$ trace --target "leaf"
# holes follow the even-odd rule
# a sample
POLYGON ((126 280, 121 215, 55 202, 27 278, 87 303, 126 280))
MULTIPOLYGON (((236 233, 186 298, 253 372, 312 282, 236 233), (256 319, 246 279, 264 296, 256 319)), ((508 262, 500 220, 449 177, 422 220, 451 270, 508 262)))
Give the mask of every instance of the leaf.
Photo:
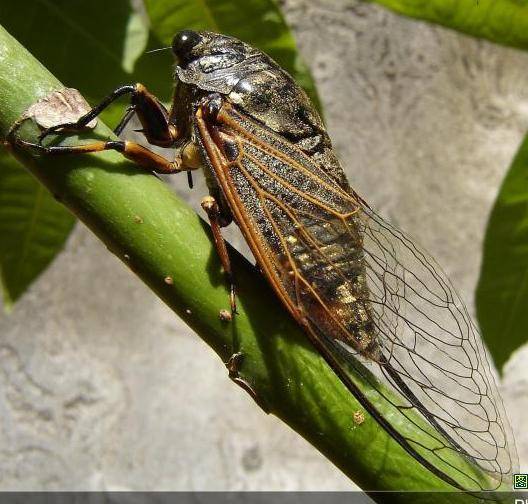
POLYGON ((72 6, 71 0, 25 0, 23 9, 18 2, 1 2, 0 7, 0 23, 67 86, 78 88, 87 99, 99 100, 117 86, 130 81, 130 70, 146 46, 148 29, 130 5, 129 0, 93 0, 83 3, 82 8, 72 6))
POLYGON ((297 52, 294 39, 276 3, 271 0, 146 0, 145 3, 151 23, 151 29, 159 39, 162 45, 169 46, 175 33, 182 29, 207 30, 234 36, 257 47, 268 54, 287 70, 306 91, 315 104, 320 108, 316 90, 310 74, 297 52))
POLYGON ((143 53, 148 43, 148 31, 146 21, 142 17, 140 13, 132 12, 128 20, 126 34, 124 38, 124 43, 122 61, 122 67, 127 73, 132 73, 136 62, 143 53))
POLYGON ((2 148, 0 155, 0 274, 2 282, 5 306, 9 308, 21 295, 31 283, 47 266, 62 248, 76 220, 64 207, 55 201, 48 191, 2 148))
POLYGON ((400 14, 439 24, 475 37, 487 39, 496 43, 528 50, 528 2, 524 0, 368 0, 384 6, 400 14))
MULTIPOLYGON (((0 2, 0 23, 56 74, 65 85, 77 88, 93 103, 98 101, 117 86, 132 81, 130 72, 146 46, 149 31, 140 15, 131 8, 128 0, 114 0, 110 2, 98 0, 83 3, 83 8, 73 8, 70 0, 27 0, 22 8, 18 2, 0 2)), ((2 238, 0 248, 0 262, 5 304, 10 306, 43 270, 60 250, 74 224, 74 218, 50 196, 44 188, 4 152, 0 157, 0 230, 2 238)), ((109 120, 116 121, 124 105, 120 105, 108 111, 104 116, 109 120)))
POLYGON ((524 140, 503 182, 489 219, 484 242, 483 260, 476 295, 477 316, 481 327, 483 336, 499 370, 514 350, 528 341, 528 160, 528 135, 524 140))

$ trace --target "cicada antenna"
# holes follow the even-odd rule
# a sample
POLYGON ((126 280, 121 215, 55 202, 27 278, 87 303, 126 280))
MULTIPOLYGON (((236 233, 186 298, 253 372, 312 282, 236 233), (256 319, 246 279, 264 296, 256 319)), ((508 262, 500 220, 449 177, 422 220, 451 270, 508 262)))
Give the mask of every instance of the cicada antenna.
POLYGON ((149 54, 153 53, 168 50, 172 48, 169 46, 166 47, 158 48, 150 50, 145 52, 145 54, 149 54))

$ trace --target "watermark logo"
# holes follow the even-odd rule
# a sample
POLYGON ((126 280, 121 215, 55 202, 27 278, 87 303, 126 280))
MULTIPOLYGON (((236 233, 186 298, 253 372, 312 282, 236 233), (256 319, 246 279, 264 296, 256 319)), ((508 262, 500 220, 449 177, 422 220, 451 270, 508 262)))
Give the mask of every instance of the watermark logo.
POLYGON ((513 489, 516 490, 528 490, 528 474, 514 474, 513 477, 513 489))

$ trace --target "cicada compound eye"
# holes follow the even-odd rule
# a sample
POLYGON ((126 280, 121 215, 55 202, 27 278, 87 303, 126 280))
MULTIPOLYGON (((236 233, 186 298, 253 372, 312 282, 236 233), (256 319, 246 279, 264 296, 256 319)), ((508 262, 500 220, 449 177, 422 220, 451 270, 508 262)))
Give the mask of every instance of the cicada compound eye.
POLYGON ((183 30, 176 34, 173 39, 172 46, 172 51, 179 61, 181 63, 188 61, 190 57, 190 53, 195 46, 201 41, 201 35, 195 31, 189 30, 183 30))

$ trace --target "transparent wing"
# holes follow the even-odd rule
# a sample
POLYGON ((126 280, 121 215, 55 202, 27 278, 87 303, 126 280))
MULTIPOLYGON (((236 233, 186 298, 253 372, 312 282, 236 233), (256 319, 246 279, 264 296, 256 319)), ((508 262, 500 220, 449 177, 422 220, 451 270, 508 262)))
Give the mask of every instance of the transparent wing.
POLYGON ((345 190, 315 161, 286 140, 225 104, 214 121, 197 118, 197 131, 207 160, 238 223, 264 274, 280 298, 342 381, 379 423, 404 449, 435 474, 457 488, 468 490, 493 490, 507 482, 516 466, 515 448, 508 423, 480 337, 464 305, 447 278, 432 258, 403 233, 377 215, 356 195, 345 190))
POLYGON ((514 441, 481 338, 463 302, 444 273, 432 257, 401 231, 385 221, 368 207, 363 206, 358 223, 363 242, 364 260, 368 290, 367 301, 370 306, 381 355, 376 366, 362 359, 379 381, 400 392, 399 400, 390 399, 401 414, 413 423, 416 410, 442 434, 437 439, 434 456, 449 464, 451 452, 462 453, 493 478, 489 482, 475 481, 475 486, 487 491, 508 482, 517 465, 514 441))

